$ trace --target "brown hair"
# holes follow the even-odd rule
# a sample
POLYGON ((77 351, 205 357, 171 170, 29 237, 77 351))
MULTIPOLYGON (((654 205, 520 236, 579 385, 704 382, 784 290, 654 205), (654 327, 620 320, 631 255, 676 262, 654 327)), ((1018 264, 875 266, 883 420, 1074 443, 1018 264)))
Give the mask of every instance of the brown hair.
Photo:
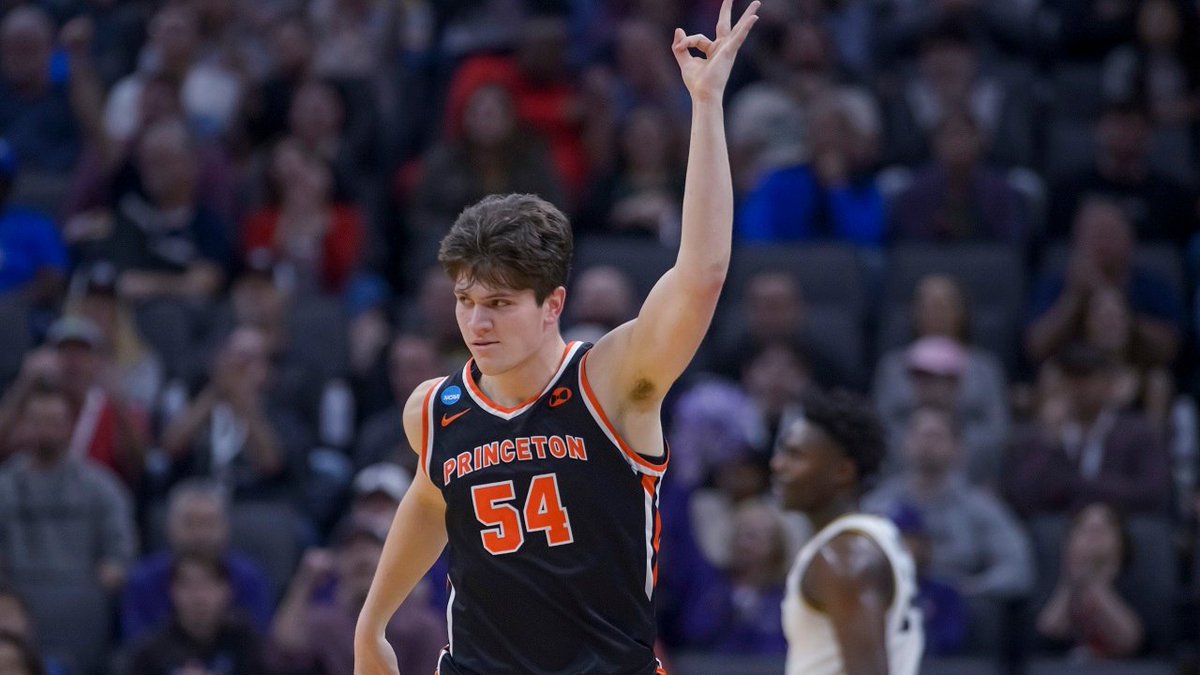
POLYGON ((519 290, 532 289, 540 305, 554 289, 567 284, 573 249, 573 237, 568 219, 557 207, 534 195, 524 194, 490 195, 463 210, 440 245, 438 259, 445 270, 456 282, 463 280, 519 290))

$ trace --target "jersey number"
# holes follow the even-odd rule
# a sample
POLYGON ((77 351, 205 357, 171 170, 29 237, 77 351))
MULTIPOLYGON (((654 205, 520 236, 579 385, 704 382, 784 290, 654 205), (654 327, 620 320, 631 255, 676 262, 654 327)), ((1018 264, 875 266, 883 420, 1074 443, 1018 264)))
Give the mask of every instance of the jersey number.
POLYGON ((561 504, 556 475, 552 473, 535 476, 531 481, 523 511, 509 503, 517 498, 512 480, 476 486, 471 489, 475 513, 480 523, 488 527, 480 532, 484 548, 494 555, 513 553, 521 548, 525 541, 525 532, 545 532, 549 547, 573 543, 573 536, 567 510, 561 504), (523 514, 524 528, 521 520, 523 514))

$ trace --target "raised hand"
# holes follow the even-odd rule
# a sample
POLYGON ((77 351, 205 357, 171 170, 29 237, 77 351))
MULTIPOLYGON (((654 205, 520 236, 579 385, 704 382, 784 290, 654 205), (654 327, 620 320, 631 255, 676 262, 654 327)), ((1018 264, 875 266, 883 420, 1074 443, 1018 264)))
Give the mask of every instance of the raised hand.
POLYGON ((682 29, 676 28, 672 48, 685 83, 694 101, 721 100, 735 57, 751 28, 758 19, 757 12, 761 2, 753 0, 737 23, 731 27, 732 0, 723 0, 716 29, 716 39, 712 40, 702 34, 686 35, 682 29), (689 49, 695 49, 705 54, 704 58, 692 56, 689 49))

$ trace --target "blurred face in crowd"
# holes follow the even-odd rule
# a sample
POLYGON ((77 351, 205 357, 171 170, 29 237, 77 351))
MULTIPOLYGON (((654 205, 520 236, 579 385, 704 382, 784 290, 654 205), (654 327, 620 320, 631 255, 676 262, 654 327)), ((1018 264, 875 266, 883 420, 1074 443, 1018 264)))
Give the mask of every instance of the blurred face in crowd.
POLYGON ((674 165, 672 137, 675 132, 666 113, 656 108, 644 106, 635 109, 629 113, 623 128, 620 140, 622 153, 625 159, 629 170, 665 171, 674 165))
POLYGON ((581 274, 575 287, 572 308, 575 322, 580 322, 597 324, 609 329, 615 328, 631 318, 635 310, 632 285, 628 278, 618 269, 607 266, 591 267, 581 274))
POLYGON ((920 280, 915 290, 913 305, 913 314, 915 332, 918 337, 943 336, 958 340, 963 339, 966 331, 966 305, 962 290, 952 278, 942 275, 929 275, 920 280))
POLYGON ((48 17, 39 9, 31 7, 21 7, 11 11, 0 25, 0 70, 5 80, 17 89, 34 93, 49 85, 50 63, 53 47, 53 27, 48 17))
POLYGON ((615 54, 617 69, 623 77, 627 78, 636 89, 642 91, 657 89, 656 69, 652 66, 658 65, 651 60, 660 53, 659 48, 663 36, 659 36, 657 27, 652 22, 642 19, 627 19, 620 24, 616 35, 615 54))
POLYGON ((731 562, 735 576, 762 581, 780 581, 787 575, 787 551, 785 525, 779 513, 773 508, 761 502, 753 502, 741 506, 734 515, 734 531, 730 542, 731 562))
POLYGON ((64 342, 56 347, 61 370, 61 385, 74 396, 86 394, 87 390, 99 380, 105 361, 98 348, 94 347, 87 343, 75 340, 70 340, 64 342))
POLYGON ((790 274, 782 272, 765 272, 757 275, 748 282, 745 293, 744 303, 746 310, 747 328, 751 335, 760 340, 790 340, 800 331, 803 318, 803 301, 800 290, 794 278, 790 274))
POLYGON ((517 124, 516 114, 511 96, 504 88, 498 85, 487 85, 479 88, 469 97, 464 110, 464 135, 471 145, 484 149, 494 149, 510 140, 516 132, 517 124))
POLYGON ((5 593, 0 593, 0 632, 8 632, 28 638, 32 632, 32 625, 30 619, 21 602, 16 596, 5 593))
POLYGON ((437 352, 432 342, 425 338, 413 335, 399 336, 392 344, 388 360, 389 376, 394 396, 402 404, 420 383, 437 376, 440 372, 437 352))
POLYGON ((285 76, 297 76, 303 74, 307 70, 312 58, 312 37, 304 21, 297 19, 291 19, 281 22, 275 29, 272 36, 272 44, 276 68, 278 73, 285 76))
POLYGON ((267 339, 263 332, 255 328, 242 326, 235 330, 227 341, 223 354, 231 367, 235 368, 240 378, 246 380, 251 388, 260 392, 265 389, 270 375, 270 358, 267 339))
POLYGON ((1107 568, 1115 570, 1119 567, 1124 554, 1124 546, 1119 519, 1115 512, 1106 505, 1097 503, 1085 507, 1076 517, 1067 539, 1067 556, 1091 569, 1107 568))
POLYGON ((941 410, 929 408, 921 408, 916 411, 911 420, 904 441, 905 455, 909 465, 914 472, 928 476, 943 476, 955 468, 958 463, 960 455, 959 441, 950 414, 941 410))
POLYGON ((55 461, 63 456, 67 449, 73 429, 73 420, 70 407, 65 396, 55 393, 44 393, 35 395, 27 401, 21 422, 24 429, 24 438, 36 456, 43 461, 55 461))
POLYGON ((218 496, 200 493, 191 493, 180 497, 168 515, 167 534, 171 547, 177 553, 195 554, 218 560, 228 546, 229 524, 224 503, 218 496))
POLYGON ((1130 266, 1135 246, 1135 240, 1132 226, 1122 209, 1114 203, 1097 200, 1083 203, 1078 212, 1075 220, 1074 241, 1076 248, 1090 259, 1107 279, 1122 282, 1130 266))
POLYGON ((347 598, 357 606, 365 599, 379 562, 383 547, 381 542, 367 535, 354 535, 337 549, 336 559, 339 587, 343 587, 347 598))
POLYGON ((448 342, 459 342, 461 338, 452 301, 455 296, 454 283, 440 267, 432 267, 426 272, 418 293, 418 304, 423 326, 444 348, 448 342))
POLYGON ((1138 39, 1145 45, 1160 48, 1170 48, 1176 45, 1181 35, 1182 29, 1181 17, 1175 3, 1170 0, 1143 0, 1139 9, 1137 20, 1138 39))
POLYGON ((281 347, 289 306, 287 295, 278 287, 268 272, 257 272, 240 276, 232 289, 231 297, 236 324, 256 327, 266 336, 269 352, 273 353, 281 347))
POLYGON ((296 91, 289 112, 289 124, 291 132, 307 146, 316 146, 339 138, 344 120, 344 108, 338 92, 330 86, 318 80, 309 80, 296 91))
POLYGON ((212 566, 196 561, 182 561, 172 580, 170 591, 177 618, 185 633, 200 641, 208 641, 217 633, 231 606, 232 593, 229 581, 221 576, 212 566))
POLYGON ((758 405, 768 420, 778 419, 786 407, 797 399, 809 381, 809 374, 801 357, 791 348, 782 344, 775 344, 762 349, 743 369, 743 386, 758 405))
POLYGON ((942 96, 957 102, 965 101, 965 97, 975 76, 976 62, 974 51, 968 43, 954 39, 942 39, 927 45, 921 54, 919 66, 924 77, 931 82, 942 96))
POLYGON ((191 203, 197 170, 196 160, 186 126, 176 117, 158 123, 149 128, 140 142, 137 151, 137 165, 143 186, 150 200, 165 208, 184 206, 191 203))
POLYGON ((155 48, 162 58, 168 72, 180 74, 190 67, 200 39, 197 16, 189 9, 181 5, 168 5, 155 16, 150 25, 150 37, 155 48))

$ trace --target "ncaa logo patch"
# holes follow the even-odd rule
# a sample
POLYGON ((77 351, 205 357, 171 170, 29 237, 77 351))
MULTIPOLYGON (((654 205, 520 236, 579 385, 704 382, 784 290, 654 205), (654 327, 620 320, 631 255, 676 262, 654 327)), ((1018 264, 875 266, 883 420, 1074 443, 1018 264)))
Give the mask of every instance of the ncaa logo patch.
POLYGON ((461 399, 462 393, 461 389, 457 386, 450 386, 442 392, 440 399, 444 405, 452 405, 456 403, 461 399))

